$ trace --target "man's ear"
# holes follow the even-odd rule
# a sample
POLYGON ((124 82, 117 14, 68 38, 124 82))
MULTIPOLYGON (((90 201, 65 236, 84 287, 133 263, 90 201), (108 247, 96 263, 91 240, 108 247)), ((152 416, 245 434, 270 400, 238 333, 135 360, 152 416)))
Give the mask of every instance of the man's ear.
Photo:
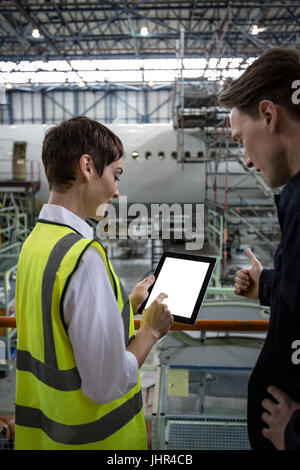
POLYGON ((260 119, 264 120, 267 127, 268 127, 271 132, 274 132, 278 123, 278 110, 276 105, 275 105, 273 101, 269 100, 262 100, 259 104, 259 113, 260 119))
POLYGON ((80 173, 85 180, 89 180, 93 174, 94 170, 93 162, 92 159, 89 154, 83 154, 80 158, 78 164, 80 173))

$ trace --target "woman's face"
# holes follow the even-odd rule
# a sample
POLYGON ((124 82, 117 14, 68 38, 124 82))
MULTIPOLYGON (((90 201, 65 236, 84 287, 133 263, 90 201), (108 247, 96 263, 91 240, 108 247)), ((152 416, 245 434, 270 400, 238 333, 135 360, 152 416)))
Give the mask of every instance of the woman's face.
POLYGON ((123 171, 123 158, 121 158, 113 162, 106 166, 101 177, 99 175, 95 170, 93 177, 90 182, 89 195, 89 217, 103 216, 106 206, 115 198, 119 198, 118 184, 120 176, 123 171))

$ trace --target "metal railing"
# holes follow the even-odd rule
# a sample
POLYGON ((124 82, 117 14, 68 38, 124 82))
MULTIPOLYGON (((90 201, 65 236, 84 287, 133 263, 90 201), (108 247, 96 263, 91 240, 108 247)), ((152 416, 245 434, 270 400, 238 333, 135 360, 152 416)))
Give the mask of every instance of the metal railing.
MULTIPOLYGON (((257 331, 262 332, 267 331, 269 322, 268 320, 197 320, 194 325, 188 325, 176 322, 172 324, 171 330, 196 331, 233 331, 252 332, 257 331)), ((16 328, 16 318, 12 316, 7 316, 5 317, 0 317, 0 327, 11 328, 16 328)), ((134 320, 135 329, 138 330, 140 327, 140 322, 139 318, 134 320)))
POLYGON ((1 163, 0 182, 9 184, 9 182, 13 181, 17 181, 21 184, 23 182, 28 182, 32 184, 40 182, 40 162, 37 160, 24 160, 24 163, 20 164, 17 172, 14 166, 14 163, 12 158, 10 159, 1 159, 1 163))

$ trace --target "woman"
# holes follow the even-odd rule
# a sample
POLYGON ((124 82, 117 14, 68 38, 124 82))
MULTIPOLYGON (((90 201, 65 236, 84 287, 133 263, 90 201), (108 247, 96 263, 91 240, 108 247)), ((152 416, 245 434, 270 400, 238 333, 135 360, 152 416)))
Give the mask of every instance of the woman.
POLYGON ((163 292, 141 316, 141 329, 134 335, 133 315, 147 296, 149 287, 153 282, 152 276, 138 284, 128 298, 101 244, 93 239, 93 231, 85 221, 89 217, 95 217, 99 205, 107 203, 119 196, 117 183, 123 171, 123 147, 119 138, 103 125, 85 117, 78 117, 64 122, 48 131, 43 142, 42 158, 50 190, 49 202, 42 208, 37 224, 23 245, 18 264, 16 291, 16 312, 18 333, 16 397, 16 449, 145 449, 147 445, 141 393, 139 369, 152 347, 170 328, 173 319, 163 300, 167 297, 163 292))

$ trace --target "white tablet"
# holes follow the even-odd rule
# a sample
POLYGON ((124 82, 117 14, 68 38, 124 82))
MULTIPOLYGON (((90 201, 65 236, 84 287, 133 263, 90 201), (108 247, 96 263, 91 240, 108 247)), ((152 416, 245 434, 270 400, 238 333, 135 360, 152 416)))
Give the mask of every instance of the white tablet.
POLYGON ((148 308, 155 298, 161 293, 169 295, 164 301, 167 305, 175 321, 188 324, 194 324, 196 319, 208 286, 216 262, 216 258, 195 255, 169 252, 164 252, 159 262, 154 274, 156 280, 149 290, 149 295, 140 308, 138 313, 141 313, 143 309, 148 308))

